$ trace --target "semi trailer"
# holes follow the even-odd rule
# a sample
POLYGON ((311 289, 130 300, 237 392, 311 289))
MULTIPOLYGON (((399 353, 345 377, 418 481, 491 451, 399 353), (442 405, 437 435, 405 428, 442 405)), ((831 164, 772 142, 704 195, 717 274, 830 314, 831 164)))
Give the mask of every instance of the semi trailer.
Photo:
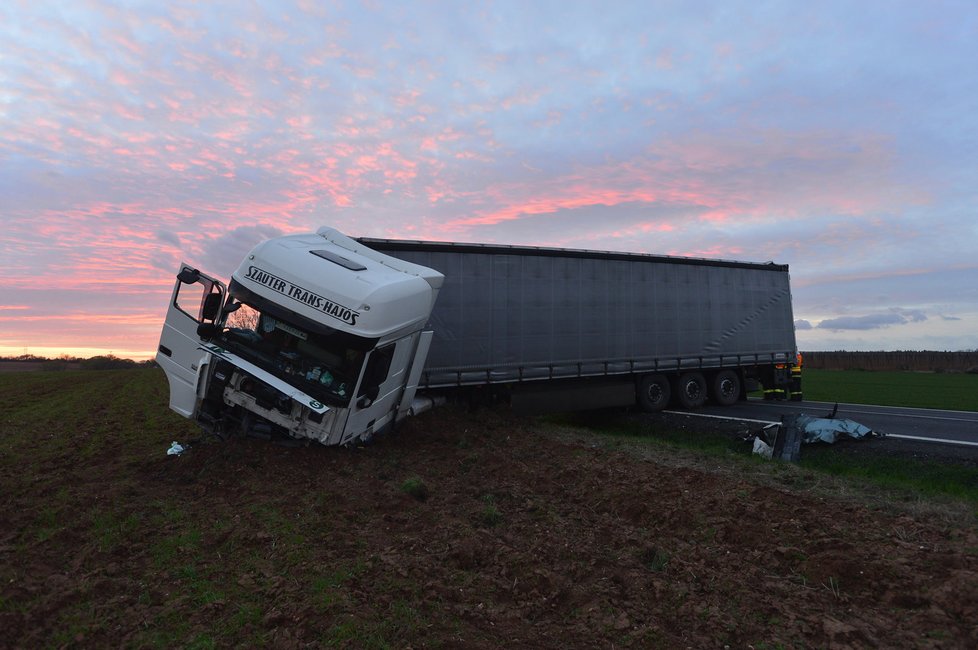
POLYGON ((336 446, 363 441, 454 393, 506 399, 517 408, 536 410, 586 409, 634 405, 654 413, 672 404, 692 410, 708 400, 724 406, 746 398, 748 390, 762 387, 767 397, 801 399, 787 265, 555 248, 353 238, 325 226, 314 233, 279 237, 260 243, 246 256, 227 284, 184 263, 177 274, 156 358, 168 378, 171 409, 219 435, 236 430, 285 434, 336 446))

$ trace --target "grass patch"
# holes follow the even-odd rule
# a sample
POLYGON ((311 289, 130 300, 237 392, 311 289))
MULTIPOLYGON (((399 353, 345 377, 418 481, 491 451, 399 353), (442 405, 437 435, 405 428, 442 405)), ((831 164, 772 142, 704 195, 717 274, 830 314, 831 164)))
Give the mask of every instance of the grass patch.
POLYGON ((582 427, 601 434, 608 445, 640 443, 668 446, 701 452, 711 455, 724 456, 735 455, 744 456, 749 454, 750 448, 742 442, 728 435, 713 432, 680 430, 675 428, 659 426, 646 420, 628 419, 616 416, 603 416, 598 419, 587 413, 568 413, 540 417, 539 421, 559 426, 582 427))
POLYGON ((259 504, 250 506, 248 509, 255 519, 261 530, 275 538, 277 542, 285 544, 294 549, 301 549, 308 540, 299 513, 290 514, 285 512, 276 504, 259 504))
POLYGON ((324 612, 339 604, 345 603, 350 600, 347 590, 349 584, 365 571, 365 566, 362 561, 358 561, 348 566, 344 566, 328 573, 315 576, 311 582, 310 588, 312 592, 312 605, 320 612, 324 612))
POLYGON ((931 373, 907 372, 812 370, 805 369, 802 376, 803 393, 806 400, 862 404, 971 411, 978 411, 978 375, 959 373, 931 373))
POLYGON ((401 485, 401 490, 407 494, 420 501, 423 501, 427 499, 429 495, 429 490, 427 486, 421 478, 417 476, 412 476, 405 480, 401 485))
POLYGON ((35 519, 35 530, 34 535, 37 542, 43 542, 51 538, 62 528, 61 521, 61 511, 51 506, 48 506, 41 509, 35 519))
POLYGON ((494 496, 490 494, 484 496, 482 500, 484 504, 478 516, 479 523, 491 528, 499 525, 503 519, 503 515, 496 505, 494 496))
POLYGON ((179 563, 178 559, 189 556, 195 558, 200 551, 202 535, 199 529, 192 529, 173 535, 165 537, 151 546, 150 551, 155 565, 162 569, 169 569, 179 563))
POLYGON ((905 459, 874 456, 870 458, 849 456, 828 445, 808 445, 803 448, 800 466, 834 475, 865 480, 887 488, 911 491, 920 496, 933 496, 948 497, 965 501, 978 506, 978 469, 957 465, 920 460, 908 463, 905 459))
POLYGON ((98 542, 99 551, 111 551, 121 544, 125 543, 129 537, 137 530, 141 522, 137 515, 131 514, 124 516, 112 510, 94 513, 92 523, 93 533, 98 542))
POLYGON ((185 564, 176 571, 177 575, 184 585, 187 592, 191 594, 194 605, 199 607, 211 603, 225 601, 225 593, 217 588, 210 578, 202 574, 195 564, 185 564))
POLYGON ((230 621, 232 630, 237 631, 249 625, 253 626, 259 624, 262 618, 263 612, 261 606, 256 603, 246 602, 238 606, 230 621))
MULTIPOLYGON (((424 629, 427 619, 411 602, 401 599, 393 601, 377 618, 358 621, 352 620, 334 624, 321 639, 327 647, 354 647, 375 650, 386 650, 403 647, 403 639, 416 635, 424 629)), ((438 647, 439 643, 434 643, 432 647, 438 647)))
POLYGON ((664 571, 669 562, 670 558, 669 553, 660 548, 652 546, 644 549, 640 554, 640 561, 650 570, 656 572, 660 572, 664 571))

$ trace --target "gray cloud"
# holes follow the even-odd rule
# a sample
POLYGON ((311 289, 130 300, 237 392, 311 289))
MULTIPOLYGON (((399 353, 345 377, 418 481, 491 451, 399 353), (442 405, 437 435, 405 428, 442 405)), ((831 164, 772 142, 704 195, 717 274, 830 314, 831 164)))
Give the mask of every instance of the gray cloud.
POLYGON ((903 316, 907 322, 922 322, 927 320, 927 316, 922 310, 916 309, 910 310, 897 308, 893 308, 893 312, 903 316))
POLYGON ((812 324, 807 320, 803 319, 799 319, 794 322, 795 330, 809 330, 813 329, 812 324))
POLYGON ((182 245, 180 238, 176 233, 166 230, 158 230, 156 233, 158 239, 161 243, 168 244, 179 249, 182 245))
POLYGON ((927 320, 927 316, 920 310, 897 308, 891 308, 888 312, 858 316, 845 316, 821 321, 817 326, 820 329, 829 329, 834 331, 847 330, 868 330, 879 329, 897 325, 902 325, 914 322, 922 322, 927 320))
POLYGON ((272 226, 264 225, 238 227, 225 233, 205 245, 205 254, 203 258, 207 261, 207 269, 225 278, 229 277, 245 256, 254 246, 263 241, 284 234, 281 230, 272 226))

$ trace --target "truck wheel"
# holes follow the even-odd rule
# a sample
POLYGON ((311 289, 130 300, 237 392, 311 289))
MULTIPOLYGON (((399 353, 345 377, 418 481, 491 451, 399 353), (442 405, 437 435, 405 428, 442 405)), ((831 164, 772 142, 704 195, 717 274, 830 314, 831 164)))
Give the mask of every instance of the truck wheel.
POLYGON ((663 410, 668 404, 670 400, 671 390, 670 384, 666 376, 655 374, 650 374, 642 377, 638 383, 636 396, 639 407, 645 412, 657 412, 663 410))
POLYGON ((688 409, 694 409, 702 406, 705 402, 707 394, 707 386, 704 376, 699 372, 688 372, 681 375, 677 383, 677 400, 681 407, 688 409))
POLYGON ((729 406, 737 402, 740 396, 741 388, 741 382, 738 374, 731 370, 722 370, 714 376, 712 386, 712 398, 718 405, 725 406, 729 406))

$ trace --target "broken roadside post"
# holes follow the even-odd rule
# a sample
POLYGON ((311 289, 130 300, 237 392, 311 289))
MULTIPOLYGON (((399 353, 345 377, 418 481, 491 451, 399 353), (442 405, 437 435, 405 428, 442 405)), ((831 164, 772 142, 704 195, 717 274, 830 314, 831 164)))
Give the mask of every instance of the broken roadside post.
POLYGON ((773 459, 791 462, 797 462, 800 455, 800 447, 803 440, 803 432, 799 422, 800 414, 791 414, 782 416, 780 424, 772 423, 766 426, 753 438, 753 453, 767 459, 773 459))
POLYGON ((800 414, 795 413, 782 416, 773 447, 772 458, 792 462, 797 462, 800 456, 800 450, 803 439, 803 430, 799 423, 800 414))

